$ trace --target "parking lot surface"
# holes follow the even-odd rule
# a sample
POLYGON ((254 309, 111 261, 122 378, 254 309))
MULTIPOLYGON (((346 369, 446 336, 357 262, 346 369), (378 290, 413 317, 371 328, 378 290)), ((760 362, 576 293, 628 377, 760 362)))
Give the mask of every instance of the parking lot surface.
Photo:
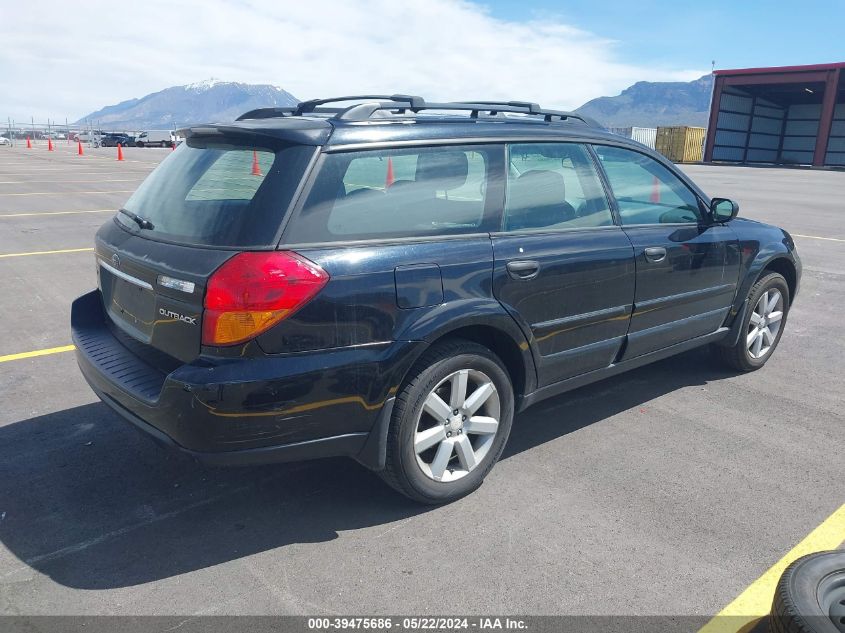
POLYGON ((845 172, 701 166, 683 168, 710 194, 738 199, 742 216, 777 223, 793 233, 804 264, 803 284, 778 351, 763 370, 741 376, 727 370, 698 349, 545 402, 517 416, 505 455, 478 492, 447 507, 420 507, 402 498, 353 461, 338 460, 233 469, 208 468, 156 446, 99 403, 82 378, 70 351, 28 357, 27 352, 69 346, 69 304, 95 284, 92 235, 169 150, 130 148, 118 163, 113 149, 88 150, 82 158, 60 142, 55 152, 0 147, 0 590, 0 614, 326 614, 453 613, 714 615, 845 501, 842 473, 845 345, 841 327, 845 292, 845 172))

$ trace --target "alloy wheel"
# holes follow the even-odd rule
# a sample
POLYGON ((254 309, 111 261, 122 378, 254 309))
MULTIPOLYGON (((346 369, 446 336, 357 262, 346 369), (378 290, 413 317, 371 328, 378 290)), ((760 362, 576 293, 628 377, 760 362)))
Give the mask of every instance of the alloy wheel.
POLYGON ((772 288, 763 292, 755 306, 749 320, 746 344, 750 356, 755 359, 761 359, 770 352, 775 342, 782 323, 784 303, 782 294, 779 290, 772 288))
POLYGON ((413 441, 417 464, 426 476, 438 482, 448 482, 457 480, 473 471, 483 460, 492 446, 499 427, 501 407, 499 394, 491 378, 483 372, 475 369, 461 369, 450 374, 435 386, 426 397, 417 418, 413 441))

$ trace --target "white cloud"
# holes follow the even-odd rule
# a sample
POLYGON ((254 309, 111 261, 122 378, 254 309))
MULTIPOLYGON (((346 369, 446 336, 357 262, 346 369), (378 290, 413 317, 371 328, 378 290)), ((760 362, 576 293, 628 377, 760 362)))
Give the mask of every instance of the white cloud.
POLYGON ((514 22, 492 18, 482 6, 459 0, 420 0, 416 2, 321 0, 306 3, 265 0, 203 0, 127 2, 119 0, 87 0, 83 4, 58 0, 31 0, 6 4, 0 53, 0 116, 20 120, 53 118, 73 120, 105 105, 214 76, 227 80, 279 85, 300 98, 370 92, 419 94, 436 101, 475 98, 532 100, 549 107, 574 108, 594 97, 614 94, 638 80, 690 80, 705 72, 642 67, 619 58, 611 41, 550 18, 514 22))

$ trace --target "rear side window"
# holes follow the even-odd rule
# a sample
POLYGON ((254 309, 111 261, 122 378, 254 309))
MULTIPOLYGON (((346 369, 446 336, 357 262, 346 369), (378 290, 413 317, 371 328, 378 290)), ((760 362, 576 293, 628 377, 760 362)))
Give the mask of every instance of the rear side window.
POLYGON ((581 145, 569 143, 541 143, 509 146, 508 180, 504 227, 506 231, 597 227, 613 225, 613 218, 594 164, 586 148, 581 145))
POLYGON ((597 152, 616 200, 623 225, 674 223, 691 223, 701 221, 703 217, 699 207, 697 196, 676 176, 658 161, 638 152, 617 147, 595 146, 597 152))
POLYGON ((286 243, 302 243, 458 234, 489 231, 495 219, 495 209, 489 209, 487 191, 496 160, 501 165, 501 148, 489 147, 449 147, 377 150, 360 152, 327 154, 299 215, 292 220, 285 234, 286 243))
POLYGON ((316 148, 296 145, 258 146, 220 140, 189 139, 168 156, 150 175, 124 205, 124 209, 150 222, 153 229, 142 229, 127 215, 120 213, 115 217, 122 227, 141 236, 183 244, 234 248, 275 246, 283 216, 316 148))

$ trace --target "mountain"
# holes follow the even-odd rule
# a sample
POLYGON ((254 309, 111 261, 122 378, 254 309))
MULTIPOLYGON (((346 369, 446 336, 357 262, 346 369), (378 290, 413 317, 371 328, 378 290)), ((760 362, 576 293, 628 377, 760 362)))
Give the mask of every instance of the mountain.
POLYGON ((294 96, 279 87, 265 84, 257 85, 233 82, 226 82, 213 79, 188 85, 171 87, 140 98, 127 100, 117 104, 105 107, 82 118, 76 124, 89 124, 106 129, 142 130, 147 129, 171 129, 201 122, 220 122, 231 121, 248 110, 260 107, 283 106, 295 105, 298 101, 294 96))
POLYGON ((577 109, 577 112, 591 116, 606 127, 627 127, 631 126, 654 127, 662 125, 675 125, 706 126, 709 111, 712 87, 712 75, 707 75, 690 82, 638 82, 623 91, 619 96, 595 98, 577 109))

